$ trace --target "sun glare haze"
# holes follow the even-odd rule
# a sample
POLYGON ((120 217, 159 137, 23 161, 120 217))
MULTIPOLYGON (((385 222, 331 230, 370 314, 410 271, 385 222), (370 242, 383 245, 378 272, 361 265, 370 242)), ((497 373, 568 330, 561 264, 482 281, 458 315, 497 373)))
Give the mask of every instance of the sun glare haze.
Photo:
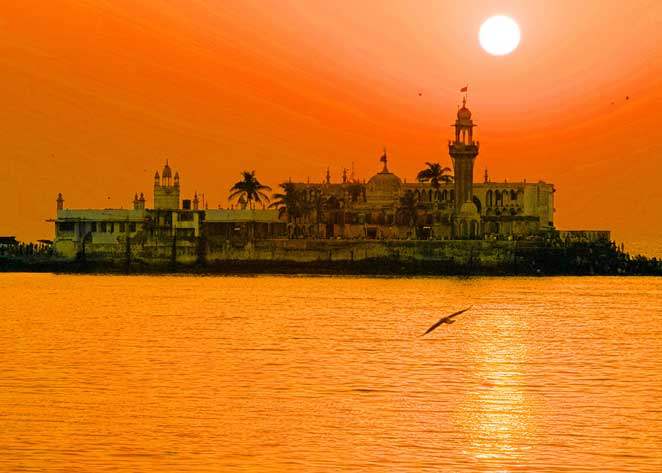
POLYGON ((484 22, 481 26, 479 32, 479 40, 481 45, 484 50, 493 55, 499 56, 508 54, 514 51, 520 43, 520 30, 518 25, 512 18, 505 16, 493 16, 484 22))

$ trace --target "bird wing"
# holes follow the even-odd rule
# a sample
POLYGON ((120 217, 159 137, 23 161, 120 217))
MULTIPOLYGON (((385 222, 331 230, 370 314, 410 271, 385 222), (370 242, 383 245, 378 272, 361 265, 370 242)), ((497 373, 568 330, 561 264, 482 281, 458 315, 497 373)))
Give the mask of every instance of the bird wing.
POLYGON ((439 321, 434 324, 423 334, 420 336, 423 336, 429 333, 435 329, 446 321, 469 310, 472 306, 441 318, 439 321))
POLYGON ((461 314, 467 311, 473 307, 471 306, 468 307, 455 313, 454 313, 447 316, 446 319, 449 319, 461 314))

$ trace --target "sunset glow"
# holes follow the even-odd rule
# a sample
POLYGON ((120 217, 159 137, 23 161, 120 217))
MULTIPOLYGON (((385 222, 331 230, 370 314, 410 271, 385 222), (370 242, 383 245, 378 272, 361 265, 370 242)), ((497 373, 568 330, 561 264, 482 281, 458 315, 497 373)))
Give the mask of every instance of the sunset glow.
POLYGON ((151 178, 167 159, 181 171, 183 194, 204 193, 210 207, 227 206, 228 191, 241 171, 255 169, 262 182, 274 188, 286 180, 321 182, 329 166, 332 182, 340 181, 343 168, 354 168, 356 176, 367 179, 381 169, 378 159, 384 147, 389 149, 389 169, 410 182, 429 160, 451 165, 446 148, 463 85, 469 84, 469 105, 474 115, 482 151, 475 165, 475 179, 480 181, 486 167, 492 180, 550 181, 557 188, 555 221, 560 228, 611 229, 615 239, 629 246, 657 240, 662 233, 661 155, 662 83, 662 3, 635 0, 628 3, 591 0, 580 2, 513 2, 506 13, 520 24, 523 39, 514 53, 495 58, 483 52, 477 37, 480 26, 494 12, 494 2, 434 2, 388 4, 372 0, 335 8, 325 1, 214 2, 209 0, 118 2, 68 1, 38 2, 38 8, 27 8, 23 2, 6 2, 0 20, 0 86, 3 91, 1 146, 0 198, 7 203, 0 233, 24 239, 52 238, 55 200, 60 191, 71 208, 129 207, 136 191, 151 196, 151 178))

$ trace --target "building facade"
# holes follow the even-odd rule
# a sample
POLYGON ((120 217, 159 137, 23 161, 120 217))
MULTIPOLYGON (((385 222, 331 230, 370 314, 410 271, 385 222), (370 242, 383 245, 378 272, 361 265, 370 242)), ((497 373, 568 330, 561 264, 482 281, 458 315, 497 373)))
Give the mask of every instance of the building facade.
POLYGON ((181 200, 180 175, 172 170, 167 161, 161 173, 154 173, 153 209, 146 208, 144 194, 135 193, 132 209, 70 209, 65 207, 62 194, 58 194, 54 246, 55 253, 66 258, 84 257, 140 257, 148 259, 174 258, 185 261, 212 257, 234 248, 250 248, 254 241, 274 239, 367 239, 394 240, 504 240, 523 239, 554 231, 554 185, 543 182, 490 182, 486 175, 483 182, 474 182, 474 166, 481 144, 474 140, 474 122, 465 100, 456 117, 453 140, 449 140, 448 149, 455 178, 446 182, 406 182, 389 170, 386 150, 381 158, 382 169, 365 182, 343 174, 342 182, 332 183, 328 172, 324 183, 286 183, 280 184, 288 198, 275 202, 273 209, 253 210, 244 208, 223 210, 200 209, 197 193, 192 199, 181 200))
POLYGON ((508 182, 498 183, 489 181, 486 175, 483 182, 474 182, 474 164, 479 153, 480 143, 474 140, 472 115, 464 100, 454 124, 454 139, 449 140, 448 147, 454 174, 452 182, 438 182, 436 186, 428 182, 407 183, 388 169, 386 152, 381 158, 383 169, 365 182, 347 178, 345 173, 341 183, 331 184, 329 176, 323 184, 295 183, 290 184, 300 195, 309 211, 306 218, 289 219, 296 228, 289 236, 332 238, 438 239, 520 239, 554 230, 554 185, 547 183, 508 182))

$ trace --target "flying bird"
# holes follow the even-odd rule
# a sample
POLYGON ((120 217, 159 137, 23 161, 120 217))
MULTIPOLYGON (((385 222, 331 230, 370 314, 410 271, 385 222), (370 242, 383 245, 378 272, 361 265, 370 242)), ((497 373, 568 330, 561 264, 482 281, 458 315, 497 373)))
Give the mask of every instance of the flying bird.
POLYGON ((454 313, 447 316, 443 317, 437 322, 433 325, 423 334, 420 336, 423 336, 429 333, 435 329, 439 326, 445 323, 447 324, 451 324, 455 322, 453 318, 469 310, 472 306, 454 313))

